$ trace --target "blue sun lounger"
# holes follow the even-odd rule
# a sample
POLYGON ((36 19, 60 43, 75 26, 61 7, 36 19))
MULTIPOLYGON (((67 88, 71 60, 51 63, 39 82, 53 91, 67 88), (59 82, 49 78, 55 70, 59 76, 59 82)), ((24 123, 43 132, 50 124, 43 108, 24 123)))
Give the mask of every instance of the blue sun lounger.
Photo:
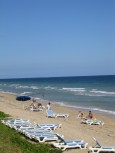
POLYGON ((61 117, 65 118, 69 117, 69 114, 59 114, 52 111, 54 110, 46 110, 47 116, 48 117, 52 118, 61 117))
POLYGON ((86 148, 88 144, 89 143, 84 142, 84 140, 65 140, 61 138, 61 142, 52 142, 52 145, 55 147, 60 149, 64 151, 64 150, 69 149, 86 149, 86 148))
MULTIPOLYGON (((39 142, 43 142, 52 141, 58 141, 59 139, 58 135, 60 134, 51 134, 53 133, 49 134, 44 133, 39 135, 38 135, 34 137, 35 140, 39 142)), ((65 136, 61 135, 59 136, 63 138, 65 136)))
POLYGON ((36 124, 37 127, 44 128, 50 128, 52 130, 56 130, 56 129, 61 127, 61 124, 36 124))
POLYGON ((89 143, 81 142, 70 142, 72 143, 67 143, 63 145, 64 146, 60 148, 63 150, 70 149, 86 149, 86 148, 88 144, 89 143))
POLYGON ((100 152, 107 153, 105 152, 111 153, 115 153, 115 146, 101 146, 99 142, 94 138, 92 138, 96 141, 96 145, 93 147, 89 147, 89 152, 92 153, 102 153, 100 152))

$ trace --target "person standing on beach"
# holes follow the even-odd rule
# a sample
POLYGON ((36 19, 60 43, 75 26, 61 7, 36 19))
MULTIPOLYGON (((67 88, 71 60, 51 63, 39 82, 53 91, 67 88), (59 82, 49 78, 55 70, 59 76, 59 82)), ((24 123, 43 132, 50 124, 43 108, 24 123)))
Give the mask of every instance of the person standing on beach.
POLYGON ((50 101, 47 105, 47 110, 50 110, 51 109, 51 105, 50 101))

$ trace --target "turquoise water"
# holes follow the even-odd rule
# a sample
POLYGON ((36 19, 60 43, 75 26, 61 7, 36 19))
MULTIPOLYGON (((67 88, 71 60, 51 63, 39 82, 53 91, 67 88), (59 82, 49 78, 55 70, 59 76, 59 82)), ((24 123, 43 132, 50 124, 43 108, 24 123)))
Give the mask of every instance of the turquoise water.
POLYGON ((56 103, 60 105, 66 105, 70 107, 80 108, 89 109, 110 114, 115 115, 115 76, 113 75, 111 76, 92 76, 72 77, 64 77, 44 78, 35 78, 15 79, 0 79, 0 92, 7 92, 13 94, 22 95, 28 95, 35 98, 45 99, 47 101, 51 101, 52 103, 56 103))

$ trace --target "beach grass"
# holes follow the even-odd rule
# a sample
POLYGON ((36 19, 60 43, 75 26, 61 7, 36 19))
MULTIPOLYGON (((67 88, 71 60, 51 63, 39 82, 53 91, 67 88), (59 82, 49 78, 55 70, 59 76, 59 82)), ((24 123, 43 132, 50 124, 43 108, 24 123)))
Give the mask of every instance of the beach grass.
POLYGON ((4 119, 5 118, 10 117, 10 115, 6 114, 5 113, 0 111, 0 119, 4 119))
MULTIPOLYGON (((0 152, 3 153, 61 153, 63 152, 59 149, 51 148, 53 147, 49 144, 45 144, 29 142, 26 138, 19 133, 18 133, 14 130, 8 127, 0 122, 0 152)), ((2 112, 0 112, 0 120, 2 117, 2 119, 10 116, 6 114, 5 114, 2 112)))

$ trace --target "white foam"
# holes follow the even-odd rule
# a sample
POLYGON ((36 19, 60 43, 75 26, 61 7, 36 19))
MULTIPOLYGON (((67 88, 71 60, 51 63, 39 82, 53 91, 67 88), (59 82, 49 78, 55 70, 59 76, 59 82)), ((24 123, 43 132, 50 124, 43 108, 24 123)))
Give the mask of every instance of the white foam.
POLYGON ((105 110, 105 109, 93 108, 93 110, 94 110, 107 113, 115 115, 115 111, 105 110))
MULTIPOLYGON (((112 111, 98 108, 94 108, 89 106, 89 107, 80 106, 74 105, 70 105, 66 103, 66 104, 63 102, 55 102, 55 103, 61 106, 64 106, 78 109, 90 110, 99 112, 108 114, 113 115, 115 115, 115 111, 112 111)), ((54 103, 54 102, 53 102, 53 103, 54 103)))
POLYGON ((20 84, 11 84, 10 87, 16 87, 20 86, 20 84))
POLYGON ((57 88, 55 87, 48 86, 43 88, 48 89, 49 89, 53 90, 57 88))
POLYGON ((22 85, 15 87, 17 88, 31 88, 28 86, 20 86, 22 85))
POLYGON ((31 89, 29 88, 34 89, 40 89, 36 86, 25 86, 19 85, 15 87, 18 88, 25 88, 23 89, 27 88, 25 89, 31 89))
POLYGON ((39 100, 42 98, 34 97, 34 99, 39 100))
POLYGON ((30 86, 30 88, 35 89, 33 90, 40 89, 36 86, 30 86))
POLYGON ((7 93, 13 95, 18 95, 16 93, 10 92, 1 91, 1 93, 7 93))
POLYGON ((110 92, 98 90, 91 90, 93 91, 89 91, 95 93, 108 94, 115 94, 115 92, 110 92))
POLYGON ((77 92, 85 92, 85 88, 62 88, 62 90, 70 91, 77 92))
POLYGON ((99 94, 97 93, 101 94, 110 95, 115 95, 115 92, 110 92, 98 90, 95 89, 94 91, 94 89, 89 92, 99 94))
POLYGON ((29 94, 33 92, 22 92, 24 93, 20 93, 23 95, 29 94))

